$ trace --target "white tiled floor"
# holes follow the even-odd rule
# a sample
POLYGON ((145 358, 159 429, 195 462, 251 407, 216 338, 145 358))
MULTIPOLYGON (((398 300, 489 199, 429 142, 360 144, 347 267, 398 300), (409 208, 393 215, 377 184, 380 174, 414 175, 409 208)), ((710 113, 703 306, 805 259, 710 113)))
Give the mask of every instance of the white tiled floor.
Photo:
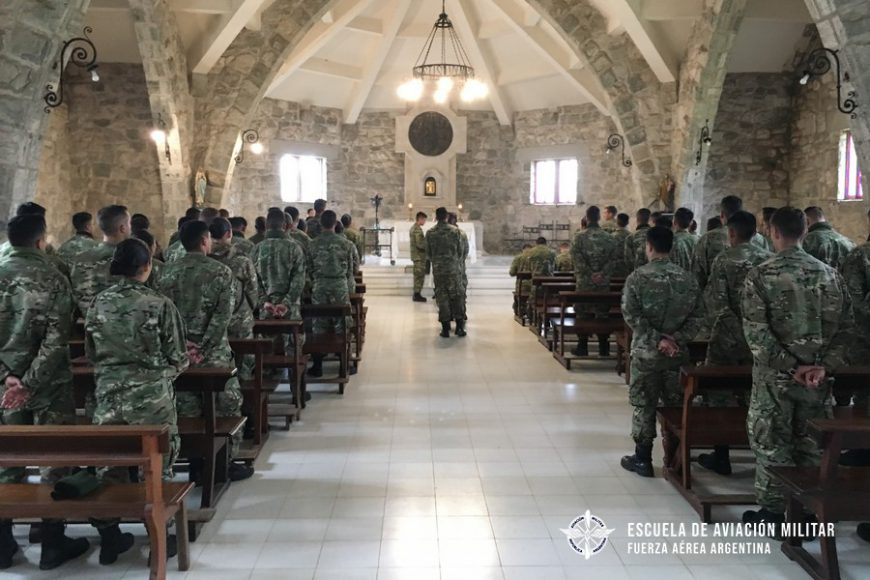
MULTIPOLYGON (((571 373, 562 369, 528 331, 511 320, 509 295, 471 298, 468 338, 439 339, 434 307, 397 297, 369 297, 369 328, 362 367, 342 398, 331 392, 315 393, 302 421, 287 433, 275 431, 258 463, 255 479, 234 486, 223 498, 216 518, 192 547, 193 569, 187 574, 171 573, 172 578, 202 579, 349 580, 575 579, 806 578, 802 570, 783 556, 775 543, 769 556, 650 556, 627 554, 627 527, 630 522, 698 522, 697 516, 663 479, 641 479, 620 469, 619 457, 631 449, 626 388, 609 363, 590 363, 571 373), (560 530, 588 508, 615 530, 605 550, 587 562, 570 548, 560 530)), ((0 578, 147 578, 145 537, 141 527, 136 549, 110 568, 97 565, 96 534, 88 527, 74 530, 95 539, 88 558, 47 574, 37 571, 38 546, 25 549, 27 560, 0 574, 0 578)), ((843 524, 838 542, 845 578, 866 578, 870 573, 870 551, 854 537, 854 524, 843 524)), ((737 472, 733 483, 749 487, 752 474, 737 472)), ((718 511, 718 518, 737 519, 741 509, 718 511)), ((723 481, 704 477, 713 486, 723 481)))

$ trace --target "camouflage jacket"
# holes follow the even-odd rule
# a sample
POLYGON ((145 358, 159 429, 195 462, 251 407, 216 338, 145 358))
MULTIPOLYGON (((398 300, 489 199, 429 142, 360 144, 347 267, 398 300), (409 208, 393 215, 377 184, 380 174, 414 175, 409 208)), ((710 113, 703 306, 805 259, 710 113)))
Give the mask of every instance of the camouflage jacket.
POLYGON ((674 233, 673 246, 669 256, 672 263, 677 265, 690 272, 692 271, 692 263, 695 246, 699 239, 688 231, 679 231, 674 233))
POLYGON ((622 310, 625 321, 633 331, 631 355, 652 358, 659 356, 657 346, 663 336, 672 336, 685 351, 685 345, 697 335, 703 323, 703 306, 700 291, 691 274, 667 259, 659 258, 637 269, 627 278, 622 297, 622 310))
POLYGON ((626 241, 632 234, 627 228, 619 227, 612 232, 613 237, 617 240, 616 257, 617 262, 614 268, 613 275, 619 277, 626 277, 631 270, 628 264, 628 256, 625 251, 626 241))
POLYGON ((839 233, 827 222, 820 222, 811 226, 802 244, 805 251, 812 256, 835 269, 839 270, 849 253, 856 247, 851 240, 839 233))
POLYGON ((555 260, 556 256, 554 251, 545 245, 536 245, 525 252, 529 270, 534 277, 552 276, 555 268, 555 260))
MULTIPOLYGON (((63 276, 69 279, 70 275, 70 269, 68 264, 58 255, 50 244, 45 247, 44 254, 50 265, 54 266, 63 276)), ((0 246, 0 262, 4 259, 12 252, 13 248, 9 242, 5 241, 0 246)))
MULTIPOLYGON (((176 230, 176 231, 171 234, 168 244, 168 246, 171 246, 176 243, 180 241, 180 232, 176 230)), ((165 254, 164 257, 165 259, 165 254)))
POLYGON ((612 234, 616 232, 617 230, 622 229, 618 225, 615 219, 613 220, 603 220, 599 223, 599 227, 606 232, 612 234))
POLYGON ((613 273, 617 256, 617 239, 596 225, 590 224, 587 229, 579 232, 575 236, 571 248, 572 260, 574 265, 575 277, 578 291, 591 291, 609 288, 609 279, 613 273), (591 277, 595 273, 603 273, 605 277, 604 283, 600 285, 593 284, 591 277))
POLYGON ((171 244, 164 252, 164 262, 168 264, 171 263, 185 255, 187 253, 185 249, 179 240, 171 244))
MULTIPOLYGON (((510 276, 516 277, 518 273, 524 272, 526 273, 530 272, 530 267, 528 259, 528 252, 533 248, 528 248, 513 258, 509 271, 510 276)), ((521 283, 521 290, 524 294, 528 294, 531 288, 531 280, 523 280, 521 283)))
POLYGON ((186 338, 197 346, 204 358, 203 365, 232 365, 232 354, 230 350, 227 331, 234 310, 233 275, 229 268, 199 252, 190 252, 165 267, 158 283, 158 290, 173 301, 184 322, 186 338))
POLYGON ((256 245, 258 244, 265 239, 265 232, 258 232, 252 236, 249 240, 252 244, 256 245))
POLYGON ((461 237, 458 229, 444 222, 439 222, 425 234, 426 245, 426 254, 432 265, 433 276, 437 277, 442 276, 460 275, 463 267, 464 256, 461 237))
POLYGON ((844 363, 851 314, 851 302, 844 281, 836 271, 811 256, 798 246, 781 251, 771 259, 751 270, 746 277, 741 304, 745 338, 753 354, 756 373, 770 370, 784 373, 800 365, 822 365, 833 371, 844 363))
POLYGON ((100 244, 88 233, 76 233, 74 236, 62 244, 58 249, 57 254, 65 263, 70 264, 73 258, 85 251, 96 247, 100 244))
POLYGON ((410 253, 412 261, 419 261, 426 260, 426 240, 421 226, 416 223, 410 228, 410 253))
MULTIPOLYGON (((695 246, 691 269, 701 290, 704 290, 710 275, 713 262, 718 255, 730 246, 727 225, 715 230, 709 231, 700 237, 695 246)), ((757 233, 750 242, 761 249, 767 249, 767 243, 763 236, 757 233)))
POLYGON ((856 330, 864 336, 866 340, 870 339, 870 243, 865 243, 851 251, 841 266, 842 274, 851 298, 856 324, 856 330))
POLYGON ((165 267, 165 263, 160 260, 156 258, 152 258, 152 271, 146 283, 149 288, 156 290, 160 278, 165 267))
POLYGON ((253 250, 254 243, 249 240, 245 238, 243 234, 237 232, 233 232, 232 236, 232 245, 240 248, 242 252, 246 255, 250 255, 253 250))
POLYGON ((647 231, 650 227, 647 225, 641 225, 624 240, 624 254, 626 263, 630 272, 646 264, 647 260, 645 251, 647 231))
POLYGON ((122 278, 119 282, 99 294, 87 314, 85 324, 86 335, 85 346, 87 356, 94 366, 97 397, 117 394, 127 394, 130 389, 173 380, 189 366, 182 318, 169 298, 134 280, 122 278))
POLYGON ((74 305, 69 281, 53 267, 43 252, 35 249, 12 247, 0 264, 0 389, 4 389, 2 382, 10 375, 18 377, 31 394, 27 409, 37 410, 49 407, 67 377, 71 383, 68 346, 74 305))
POLYGON ((362 242, 362 236, 356 228, 350 227, 349 228, 345 228, 344 233, 346 238, 353 243, 357 250, 357 252, 360 258, 364 255, 364 250, 362 242))
POLYGON ((352 243, 333 231, 323 230, 319 236, 311 242, 307 265, 312 281, 312 296, 317 295, 321 290, 343 286, 347 289, 348 294, 355 292, 354 271, 354 255, 355 249, 352 243))
POLYGON ((456 228, 459 233, 461 241, 462 261, 462 266, 464 270, 466 263, 470 253, 470 246, 467 235, 464 230, 463 230, 457 226, 452 226, 456 228))
POLYGON ((109 269, 116 245, 106 242, 102 242, 97 246, 80 254, 73 259, 70 276, 74 297, 80 313, 84 317, 97 294, 118 282, 120 277, 111 275, 109 269))
POLYGON ((320 215, 316 215, 306 220, 307 224, 307 234, 312 240, 318 236, 322 231, 322 226, 320 220, 320 215))
POLYGON ((574 270, 572 258, 570 252, 561 252, 556 256, 555 261, 555 271, 560 272, 573 272, 574 270))
POLYGON ((234 336, 252 330, 254 322, 254 312, 258 307, 258 285, 256 271, 252 261, 241 245, 229 243, 219 240, 212 240, 212 250, 209 256, 228 267, 233 274, 234 288, 234 308, 232 317, 230 321, 230 334, 234 336))
POLYGON ((300 302, 306 279, 306 258, 300 244, 290 240, 281 230, 268 230, 264 240, 256 246, 252 256, 258 280, 258 303, 260 307, 267 302, 286 305, 289 309, 288 319, 301 319, 300 302))
POLYGON ((310 244, 312 240, 306 233, 294 228, 287 231, 286 234, 287 238, 297 243, 302 249, 305 255, 307 256, 310 244))

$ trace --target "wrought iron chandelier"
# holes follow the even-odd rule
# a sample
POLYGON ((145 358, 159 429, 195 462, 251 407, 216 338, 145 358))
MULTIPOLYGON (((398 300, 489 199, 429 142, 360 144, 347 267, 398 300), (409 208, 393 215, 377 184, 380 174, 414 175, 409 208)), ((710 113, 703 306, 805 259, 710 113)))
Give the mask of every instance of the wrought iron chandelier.
POLYGON ((472 102, 485 98, 488 94, 488 86, 475 77, 474 69, 446 11, 446 1, 442 0, 442 10, 419 55, 412 71, 412 78, 398 87, 397 93, 400 98, 407 101, 419 101, 426 91, 427 84, 436 86, 432 99, 439 104, 447 103, 454 88, 459 88, 460 99, 465 102, 472 102))

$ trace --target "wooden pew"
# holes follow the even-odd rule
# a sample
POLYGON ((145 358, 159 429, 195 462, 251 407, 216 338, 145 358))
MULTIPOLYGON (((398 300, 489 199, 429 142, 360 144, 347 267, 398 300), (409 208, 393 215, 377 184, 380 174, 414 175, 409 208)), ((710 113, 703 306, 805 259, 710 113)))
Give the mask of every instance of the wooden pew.
MULTIPOLYGON (((793 524, 803 522, 805 510, 815 515, 820 523, 835 523, 841 521, 870 521, 870 467, 839 467, 840 454, 842 450, 870 448, 870 420, 865 416, 845 419, 813 420, 809 422, 809 430, 817 436, 824 451, 820 467, 772 467, 772 475, 784 484, 787 503, 786 521, 793 524)), ((781 546, 782 550, 790 559, 795 561, 813 578, 819 580, 840 580, 840 574, 835 537, 823 535, 819 538, 822 558, 818 559, 803 548, 801 539, 793 536, 786 539, 781 546)))
MULTIPOLYGON (((272 351, 264 356, 264 369, 287 369, 289 373, 290 386, 294 402, 292 412, 288 412, 285 405, 268 403, 267 410, 267 417, 281 417, 285 422, 285 428, 289 428, 289 424, 292 419, 298 420, 301 415, 301 409, 305 408, 306 379, 305 375, 308 357, 303 351, 302 344, 303 340, 304 324, 302 320, 259 320, 255 322, 254 333, 258 335, 281 339, 273 342, 272 351), (293 352, 288 355, 285 350, 286 341, 295 346, 293 352)), ((263 388, 268 392, 267 399, 276 392, 277 384, 268 384, 263 388)))
POLYGON ((535 302, 527 302, 527 312, 529 319, 529 329, 547 349, 552 349, 549 336, 548 311, 552 317, 559 313, 552 310, 558 308, 558 293, 564 291, 571 291, 576 287, 575 282, 571 278, 549 276, 551 277, 532 277, 532 284, 535 295, 535 302))
POLYGON ((571 369, 571 361, 579 357, 571 356, 570 351, 566 351, 566 335, 570 333, 581 335, 613 334, 621 331, 623 327, 623 321, 619 312, 612 312, 609 318, 601 318, 585 319, 576 317, 577 304, 582 304, 585 309, 587 305, 598 305, 612 309, 618 309, 621 301, 621 294, 617 292, 562 292, 558 293, 559 301, 559 318, 552 320, 554 340, 559 346, 553 349, 553 356, 567 369, 571 369))
POLYGON ((141 483, 107 484, 88 496, 72 500, 54 501, 51 496, 53 484, 42 483, 0 484, 0 519, 57 518, 76 521, 86 521, 90 518, 120 518, 145 522, 151 548, 150 575, 151 580, 163 580, 166 576, 167 543, 166 528, 168 521, 175 518, 178 547, 178 569, 184 571, 189 569, 189 546, 187 532, 187 516, 184 501, 193 484, 162 481, 162 456, 169 451, 168 427, 162 426, 0 426, 0 467, 73 467, 102 466, 141 467, 144 474, 141 483))
MULTIPOLYGON (((624 375, 625 384, 629 386, 631 379, 631 370, 630 366, 631 360, 631 342, 633 335, 631 328, 625 323, 623 330, 616 335, 617 353, 617 375, 624 375)), ((702 340, 693 340, 688 343, 689 359, 692 364, 703 364, 706 360, 707 349, 710 342, 702 340)))
POLYGON ((518 272, 515 278, 515 288, 513 294, 513 304, 514 320, 524 326, 526 326, 527 316, 524 312, 528 302, 529 294, 523 291, 523 282, 532 280, 531 272, 518 272))
POLYGON ((268 403, 268 396, 264 389, 263 369, 265 356, 272 352, 273 344, 272 339, 229 339, 230 346, 236 358, 237 367, 241 365, 243 356, 251 354, 254 358, 254 374, 251 380, 239 381, 250 412, 248 419, 252 427, 253 437, 249 446, 244 441, 237 458, 249 464, 256 460, 268 435, 267 409, 268 403))
MULTIPOLYGON (((329 377, 309 378, 308 382, 315 384, 331 383, 338 384, 338 394, 343 394, 350 375, 350 336, 351 330, 346 323, 343 331, 320 334, 309 333, 306 338, 303 350, 305 354, 330 356, 337 355, 339 363, 339 371, 337 376, 329 377)), ((302 316, 304 321, 313 321, 319 318, 338 318, 351 316, 351 306, 347 304, 302 304, 302 316)))
POLYGON ((352 355, 351 360, 353 365, 358 366, 362 359, 362 350, 364 342, 364 337, 363 332, 365 324, 364 307, 364 294, 355 293, 350 295, 351 310, 354 323, 351 334, 352 344, 352 355))

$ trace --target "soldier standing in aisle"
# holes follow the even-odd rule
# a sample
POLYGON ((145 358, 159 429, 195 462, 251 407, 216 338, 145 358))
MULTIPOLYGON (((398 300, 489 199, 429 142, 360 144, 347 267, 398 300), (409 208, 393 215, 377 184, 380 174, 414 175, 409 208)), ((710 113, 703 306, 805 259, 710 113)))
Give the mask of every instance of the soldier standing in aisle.
POLYGON ((462 241, 458 229, 447 224, 448 214, 446 208, 441 207, 436 210, 436 225, 426 233, 426 254, 431 262, 435 291, 435 297, 439 312, 439 318, 442 328, 440 336, 446 338, 450 336, 451 322, 455 321, 455 335, 461 337, 466 336, 465 324, 466 314, 466 298, 462 278, 462 264, 463 256, 462 241))
POLYGON ((429 271, 430 264, 426 254, 426 240, 422 228, 425 224, 428 217, 423 211, 416 213, 416 220, 410 231, 410 252, 413 265, 413 301, 418 302, 427 302, 427 299, 421 294, 425 278, 429 271))

